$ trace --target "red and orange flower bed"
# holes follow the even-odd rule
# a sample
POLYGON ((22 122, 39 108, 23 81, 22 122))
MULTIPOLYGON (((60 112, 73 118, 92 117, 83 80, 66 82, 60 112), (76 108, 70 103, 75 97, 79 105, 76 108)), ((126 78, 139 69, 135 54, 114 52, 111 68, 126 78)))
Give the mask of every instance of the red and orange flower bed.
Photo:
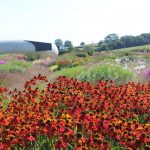
POLYGON ((0 150, 11 149, 28 149, 32 148, 39 149, 58 149, 90 150, 94 149, 101 150, 109 150, 114 147, 121 149, 149 149, 150 139, 150 115, 150 82, 144 84, 129 82, 128 84, 120 85, 116 85, 111 81, 100 81, 95 85, 88 82, 82 82, 72 78, 63 77, 59 77, 56 82, 49 83, 46 77, 40 75, 25 83, 25 87, 24 91, 17 91, 19 90, 10 91, 4 88, 0 87, 0 150), (45 88, 41 91, 36 84, 41 81, 45 83, 45 88))

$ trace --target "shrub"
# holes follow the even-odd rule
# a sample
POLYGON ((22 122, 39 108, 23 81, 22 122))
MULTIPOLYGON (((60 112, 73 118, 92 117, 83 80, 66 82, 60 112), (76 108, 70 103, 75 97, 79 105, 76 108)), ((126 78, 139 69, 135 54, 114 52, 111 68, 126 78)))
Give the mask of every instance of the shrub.
POLYGON ((76 78, 83 70, 84 70, 86 69, 82 66, 75 66, 77 67, 65 68, 59 71, 56 71, 56 76, 64 76, 76 78))
POLYGON ((72 67, 74 67, 82 65, 85 63, 84 60, 74 60, 72 63, 72 67))
POLYGON ((72 51, 68 49, 64 49, 66 50, 59 50, 59 55, 62 55, 66 53, 71 53, 72 51))
POLYGON ((92 50, 88 50, 87 52, 89 56, 93 56, 94 52, 94 50, 90 49, 92 50))
POLYGON ((115 83, 122 83, 128 81, 134 77, 134 75, 131 71, 124 69, 119 66, 107 64, 103 64, 105 65, 98 65, 93 67, 88 70, 83 71, 82 73, 77 76, 78 79, 84 81, 88 81, 94 83, 95 83, 99 80, 113 80, 117 82, 115 83))
POLYGON ((58 66, 58 70, 60 70, 64 68, 79 66, 85 64, 87 60, 84 59, 86 58, 80 58, 72 56, 68 56, 67 58, 65 57, 61 57, 61 60, 60 58, 52 65, 57 65, 58 66))
POLYGON ((150 68, 149 68, 145 69, 145 70, 141 72, 141 79, 144 81, 149 81, 150 79, 150 68))
POLYGON ((67 61, 71 62, 71 61, 76 59, 77 58, 78 58, 73 52, 72 53, 68 53, 61 55, 58 56, 56 60, 56 63, 63 61, 67 61))
POLYGON ((94 45, 88 45, 84 47, 84 51, 86 51, 89 56, 92 56, 93 55, 95 50, 96 50, 94 47, 94 45))
POLYGON ((28 61, 32 61, 36 60, 40 58, 40 54, 38 53, 29 53, 25 55, 27 56, 26 60, 28 61))
POLYGON ((81 57, 87 57, 89 55, 86 53, 77 53, 76 56, 81 57))
POLYGON ((0 72, 23 72, 28 68, 32 66, 32 64, 28 62, 22 61, 12 61, 6 64, 0 65, 0 72))
POLYGON ((58 65, 53 65, 49 67, 49 68, 50 71, 54 71, 58 70, 59 66, 58 68, 58 65))
POLYGON ((70 67, 71 65, 71 61, 67 60, 61 60, 57 61, 55 65, 57 65, 59 70, 66 67, 70 67))
POLYGON ((95 50, 99 51, 97 52, 104 51, 110 50, 110 49, 106 43, 103 44, 95 50))

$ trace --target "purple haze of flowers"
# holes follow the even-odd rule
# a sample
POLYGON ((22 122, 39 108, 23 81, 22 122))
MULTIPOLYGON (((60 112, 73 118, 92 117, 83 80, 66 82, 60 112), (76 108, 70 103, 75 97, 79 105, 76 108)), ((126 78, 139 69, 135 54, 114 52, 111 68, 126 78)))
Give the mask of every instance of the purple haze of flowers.
POLYGON ((7 63, 3 60, 0 60, 0 65, 3 64, 7 63))
POLYGON ((144 72, 144 77, 146 78, 150 78, 150 68, 148 69, 144 72))

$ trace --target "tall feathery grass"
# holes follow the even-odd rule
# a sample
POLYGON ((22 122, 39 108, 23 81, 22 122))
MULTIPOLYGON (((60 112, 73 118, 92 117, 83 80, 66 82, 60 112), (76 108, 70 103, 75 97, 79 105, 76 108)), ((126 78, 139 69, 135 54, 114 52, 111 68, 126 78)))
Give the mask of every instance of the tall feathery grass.
POLYGON ((24 61, 18 61, 15 60, 11 61, 5 64, 0 65, 0 72, 23 72, 28 68, 32 66, 32 63, 31 63, 24 61))
POLYGON ((80 73, 77 77, 79 80, 86 81, 90 82, 95 83, 99 80, 113 80, 117 83, 124 83, 128 81, 129 81, 135 77, 134 73, 130 71, 119 66, 114 65, 110 64, 105 64, 101 65, 97 65, 92 67, 91 68, 80 73))
POLYGON ((76 78, 81 72, 85 70, 85 67, 83 66, 75 66, 77 67, 65 68, 59 71, 56 71, 56 76, 63 76, 76 78))

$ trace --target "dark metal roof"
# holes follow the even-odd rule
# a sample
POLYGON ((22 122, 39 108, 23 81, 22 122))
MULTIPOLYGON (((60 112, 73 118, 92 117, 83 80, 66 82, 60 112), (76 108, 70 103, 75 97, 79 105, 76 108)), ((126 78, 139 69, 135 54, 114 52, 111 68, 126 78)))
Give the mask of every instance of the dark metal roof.
POLYGON ((31 41, 27 41, 33 44, 35 47, 37 52, 38 51, 43 51, 52 50, 52 44, 50 43, 41 42, 31 41))

